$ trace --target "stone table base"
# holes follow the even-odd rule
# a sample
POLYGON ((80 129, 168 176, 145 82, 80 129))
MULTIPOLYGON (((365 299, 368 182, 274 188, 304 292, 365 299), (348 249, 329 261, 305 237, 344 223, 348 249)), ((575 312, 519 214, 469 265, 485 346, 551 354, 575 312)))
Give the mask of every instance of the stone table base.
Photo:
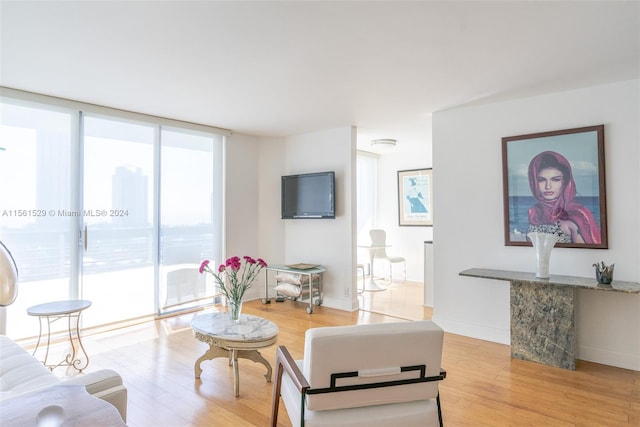
POLYGON ((561 287, 550 285, 533 284, 524 282, 512 281, 510 287, 511 333, 511 357, 568 369, 575 370, 576 347, 575 332, 575 289, 570 287, 561 287))

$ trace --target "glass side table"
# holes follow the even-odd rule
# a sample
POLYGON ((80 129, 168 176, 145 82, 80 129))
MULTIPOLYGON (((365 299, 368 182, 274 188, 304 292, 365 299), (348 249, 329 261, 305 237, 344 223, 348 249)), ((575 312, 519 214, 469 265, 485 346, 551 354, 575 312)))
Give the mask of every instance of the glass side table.
POLYGON ((46 303, 30 307, 27 310, 28 315, 35 316, 39 318, 40 331, 37 343, 33 353, 34 357, 40 345, 43 337, 43 323, 46 323, 46 348, 44 360, 42 362, 46 367, 52 370, 60 366, 68 366, 73 368, 80 372, 88 366, 89 362, 89 358, 87 353, 82 344, 79 325, 81 312, 91 306, 92 302, 88 300, 66 300, 46 303), (55 364, 48 363, 49 352, 51 340, 51 324, 60 319, 67 319, 68 338, 71 346, 71 351, 67 354, 63 360, 55 364), (83 360, 79 358, 81 352, 84 356, 86 361, 83 365, 83 360), (77 347, 74 341, 74 329, 77 342, 77 347))

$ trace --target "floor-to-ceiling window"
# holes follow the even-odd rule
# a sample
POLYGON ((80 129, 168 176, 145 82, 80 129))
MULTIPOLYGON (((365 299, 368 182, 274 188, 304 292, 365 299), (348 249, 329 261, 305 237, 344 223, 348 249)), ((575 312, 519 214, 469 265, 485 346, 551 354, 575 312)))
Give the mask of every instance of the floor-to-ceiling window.
POLYGON ((0 239, 9 249, 18 265, 19 277, 19 288, 17 300, 6 309, 6 334, 18 337, 37 334, 38 328, 37 319, 28 317, 26 311, 29 306, 42 302, 67 299, 78 278, 76 254, 77 232, 73 193, 75 184, 72 161, 77 140, 74 135, 77 130, 77 117, 71 110, 51 108, 45 109, 23 103, 7 103, 4 99, 0 105, 0 226, 0 239))
MULTIPOLYGON (((377 181, 377 165, 378 155, 358 150, 357 157, 357 242, 358 246, 365 246, 370 244, 370 240, 369 231, 376 225, 377 181)), ((359 248, 358 255, 358 263, 365 264, 369 264, 369 258, 367 253, 359 248)))
POLYGON ((222 163, 221 146, 216 136, 199 132, 187 133, 183 130, 162 128, 161 137, 161 149, 160 240, 160 310, 165 313, 193 305, 214 293, 214 283, 209 280, 210 275, 203 275, 199 273, 200 262, 205 259, 211 260, 212 265, 220 265, 223 255, 218 231, 222 229, 222 179, 222 163))
POLYGON ((28 316, 25 309, 34 304, 72 298, 90 299, 94 305, 83 313, 83 327, 108 324, 190 307, 212 297, 215 289, 196 271, 201 259, 222 259, 222 158, 223 132, 215 129, 113 110, 71 102, 18 93, 17 97, 3 96, 0 103, 0 239, 11 251, 19 268, 19 293, 16 302, 5 309, 7 334, 17 339, 38 334, 38 320, 28 316))
POLYGON ((155 303, 155 292, 154 269, 157 250, 155 219, 154 179, 156 175, 155 160, 157 126, 125 121, 121 119, 84 114, 82 118, 82 195, 81 202, 83 235, 81 297, 93 301, 92 309, 83 313, 84 326, 111 323, 124 319, 140 317, 154 313, 155 303), (123 300, 137 302, 134 304, 122 304, 123 300))

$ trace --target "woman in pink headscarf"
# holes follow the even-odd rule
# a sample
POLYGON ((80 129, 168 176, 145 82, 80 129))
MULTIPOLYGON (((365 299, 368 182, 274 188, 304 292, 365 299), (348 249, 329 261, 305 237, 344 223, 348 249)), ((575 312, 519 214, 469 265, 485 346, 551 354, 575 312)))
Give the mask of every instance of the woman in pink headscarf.
POLYGON ((573 178, 570 164, 566 158, 554 151, 545 151, 535 156, 529 164, 528 174, 530 187, 534 197, 538 202, 529 209, 529 232, 536 231, 557 234, 561 237, 559 243, 578 243, 597 244, 601 243, 600 227, 589 209, 574 200, 576 193, 576 186, 573 178))

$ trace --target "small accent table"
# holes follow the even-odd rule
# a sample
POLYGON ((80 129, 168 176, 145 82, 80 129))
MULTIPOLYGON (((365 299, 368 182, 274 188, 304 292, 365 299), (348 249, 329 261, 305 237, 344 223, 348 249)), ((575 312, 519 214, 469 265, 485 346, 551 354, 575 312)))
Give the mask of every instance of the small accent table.
POLYGON ((264 375, 267 382, 271 382, 272 368, 268 361, 261 355, 258 349, 267 347, 276 343, 279 330, 275 323, 261 317, 241 314, 239 322, 233 322, 228 313, 207 313, 195 317, 191 322, 191 326, 196 339, 209 344, 210 348, 194 363, 195 378, 199 379, 202 372, 201 363, 205 360, 212 360, 219 357, 228 358, 234 372, 234 395, 239 397, 239 385, 238 358, 245 358, 264 365, 268 371, 264 375))
POLYGON ((0 403, 0 410, 3 425, 10 426, 41 426, 50 425, 73 426, 110 427, 126 426, 116 408, 111 404, 88 393, 84 385, 56 385, 34 393, 5 400, 0 403))
POLYGON ((47 329, 47 335, 46 350, 43 363, 48 369, 52 370, 60 366, 67 366, 72 367, 80 372, 88 366, 89 362, 89 357, 81 342, 80 329, 80 316, 82 311, 90 307, 93 302, 86 300, 64 300, 36 305, 27 309, 28 315, 35 316, 39 318, 40 331, 37 343, 33 353, 35 355, 40 345, 43 334, 42 322, 46 319, 47 329), (68 336, 71 347, 71 352, 60 362, 56 364, 48 364, 48 359, 51 337, 51 324, 56 321, 63 318, 67 318, 68 328, 68 336), (78 358, 79 355, 78 350, 80 350, 86 359, 86 363, 82 366, 82 360, 78 358), (74 328, 78 346, 74 345, 73 332, 74 328), (72 326, 72 320, 75 320, 75 327, 72 326))
POLYGON ((458 273, 462 276, 510 281, 510 327, 511 357, 540 363, 566 369, 575 370, 576 347, 575 314, 575 299, 576 289, 584 289, 635 294, 640 293, 640 284, 635 282, 614 281, 609 285, 598 284, 594 278, 554 275, 547 279, 536 278, 534 273, 472 268, 458 273))

